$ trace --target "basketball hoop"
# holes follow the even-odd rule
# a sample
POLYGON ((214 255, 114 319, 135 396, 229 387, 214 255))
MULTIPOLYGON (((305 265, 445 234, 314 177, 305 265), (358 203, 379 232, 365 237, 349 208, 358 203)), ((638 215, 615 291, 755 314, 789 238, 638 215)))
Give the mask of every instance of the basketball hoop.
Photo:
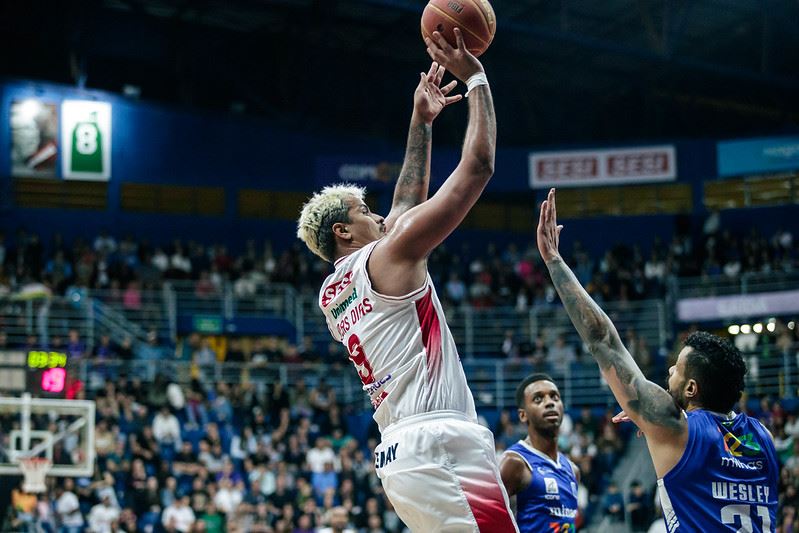
POLYGON ((45 477, 52 466, 52 460, 40 457, 19 458, 19 465, 24 475, 24 479, 23 490, 28 493, 40 493, 46 491, 45 477))

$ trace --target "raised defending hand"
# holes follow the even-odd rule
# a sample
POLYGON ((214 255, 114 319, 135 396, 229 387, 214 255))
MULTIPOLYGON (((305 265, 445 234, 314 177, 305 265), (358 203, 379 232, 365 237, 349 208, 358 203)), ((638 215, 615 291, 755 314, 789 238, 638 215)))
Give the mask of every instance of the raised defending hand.
MULTIPOLYGON (((614 416, 611 419, 614 424, 617 424, 626 422, 630 422, 632 421, 629 417, 624 410, 622 410, 614 416)), ((637 431, 637 437, 642 437, 643 433, 639 428, 637 431)))
POLYGON ((446 69, 434 61, 427 73, 420 73, 421 78, 414 94, 414 112, 418 114, 421 119, 428 124, 432 122, 445 106, 456 102, 462 99, 462 95, 458 94, 451 96, 447 96, 455 87, 457 83, 456 79, 443 87, 439 87, 446 69))
POLYGON ((456 41, 456 46, 454 49, 439 32, 433 32, 432 37, 425 38, 425 43, 427 47, 427 51, 431 58, 443 66, 464 83, 473 75, 484 70, 482 65, 478 59, 468 51, 464 42, 460 29, 456 27, 454 30, 456 41))
POLYGON ((549 192, 547 198, 541 205, 540 216, 537 231, 537 243, 542 259, 546 262, 560 257, 558 248, 559 246, 559 236, 563 226, 557 224, 556 213, 555 190, 553 187, 549 192))

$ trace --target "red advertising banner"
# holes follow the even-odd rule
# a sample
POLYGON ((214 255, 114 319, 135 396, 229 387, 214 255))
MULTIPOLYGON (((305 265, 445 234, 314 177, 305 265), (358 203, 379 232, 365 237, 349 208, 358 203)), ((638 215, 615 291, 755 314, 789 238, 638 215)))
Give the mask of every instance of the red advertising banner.
POLYGON ((586 186, 602 186, 627 183, 638 183, 672 181, 676 179, 676 151, 672 145, 582 151, 567 151, 537 152, 529 154, 529 183, 532 188, 586 186))

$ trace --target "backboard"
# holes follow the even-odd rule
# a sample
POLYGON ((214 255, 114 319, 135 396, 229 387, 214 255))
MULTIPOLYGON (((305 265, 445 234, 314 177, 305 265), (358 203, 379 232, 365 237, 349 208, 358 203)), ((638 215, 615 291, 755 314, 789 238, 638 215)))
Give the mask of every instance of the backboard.
POLYGON ((46 457, 52 461, 52 467, 47 474, 51 476, 72 477, 92 476, 94 470, 95 458, 95 402, 86 400, 73 400, 32 398, 30 394, 25 393, 18 397, 0 397, 0 475, 20 475, 19 460, 24 457, 46 457))

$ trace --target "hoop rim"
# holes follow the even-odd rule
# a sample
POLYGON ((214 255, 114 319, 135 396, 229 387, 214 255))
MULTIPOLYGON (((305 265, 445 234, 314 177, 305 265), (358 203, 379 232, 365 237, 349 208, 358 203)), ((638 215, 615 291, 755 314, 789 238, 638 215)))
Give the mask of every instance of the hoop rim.
POLYGON ((19 457, 18 460, 20 465, 30 466, 37 465, 52 464, 52 460, 48 458, 44 457, 40 457, 19 457))

